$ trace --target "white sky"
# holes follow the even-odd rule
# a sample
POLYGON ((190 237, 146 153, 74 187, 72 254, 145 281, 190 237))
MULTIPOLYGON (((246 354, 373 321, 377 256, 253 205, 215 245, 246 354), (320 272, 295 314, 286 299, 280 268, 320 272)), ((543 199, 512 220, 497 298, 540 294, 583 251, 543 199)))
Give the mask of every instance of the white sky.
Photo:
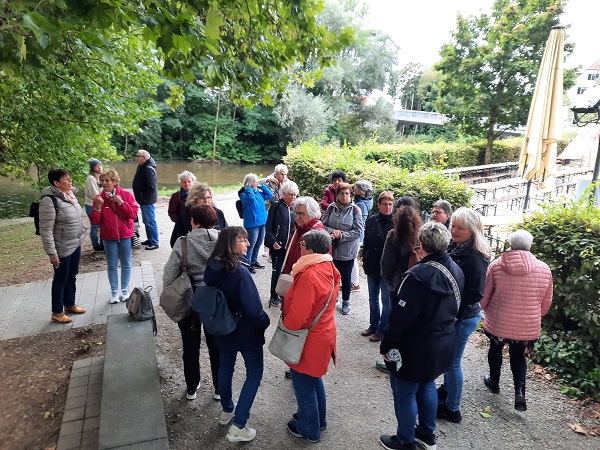
MULTIPOLYGON (((400 47, 399 60, 400 68, 410 62, 417 62, 426 67, 438 61, 440 47, 450 40, 451 33, 455 28, 457 11, 464 15, 478 15, 482 13, 489 13, 493 4, 493 0, 363 0, 369 5, 370 13, 367 19, 366 27, 383 30, 388 33, 400 47)), ((600 59, 600 39, 597 32, 600 20, 600 0, 567 0, 565 11, 561 21, 562 26, 573 25, 567 32, 566 41, 576 43, 575 52, 566 60, 566 67, 571 68, 581 65, 585 69, 600 59)))

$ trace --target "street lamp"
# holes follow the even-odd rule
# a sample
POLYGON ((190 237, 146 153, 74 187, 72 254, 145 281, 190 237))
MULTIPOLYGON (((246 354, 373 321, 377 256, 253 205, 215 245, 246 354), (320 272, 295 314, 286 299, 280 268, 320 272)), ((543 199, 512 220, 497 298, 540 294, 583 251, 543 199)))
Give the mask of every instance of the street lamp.
MULTIPOLYGON (((579 127, 585 126, 591 123, 600 123, 600 86, 597 85, 586 91, 584 102, 587 101, 587 105, 578 107, 576 106, 570 109, 574 112, 574 124, 579 127)), ((598 151, 596 158, 594 170, 592 178, 592 184, 598 180, 600 169, 600 140, 599 138, 598 151)))

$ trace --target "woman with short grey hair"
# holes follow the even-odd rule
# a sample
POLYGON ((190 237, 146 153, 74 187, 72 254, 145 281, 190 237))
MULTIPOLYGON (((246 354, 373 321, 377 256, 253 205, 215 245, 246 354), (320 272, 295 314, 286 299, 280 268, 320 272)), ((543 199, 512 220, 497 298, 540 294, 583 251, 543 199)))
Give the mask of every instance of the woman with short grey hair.
POLYGON ((320 254, 327 254, 331 246, 331 237, 325 230, 312 230, 306 233, 303 237, 305 244, 306 248, 311 250, 315 253, 320 254))
POLYGON ((450 233, 445 227, 436 222, 428 222, 423 225, 419 231, 418 237, 424 251, 430 254, 433 253, 441 253, 445 252, 450 242, 450 233))
POLYGON ((173 193, 170 199, 168 207, 168 214, 171 220, 175 223, 179 214, 185 209, 188 196, 191 188, 196 180, 196 176, 192 173, 186 170, 185 169, 182 173, 178 174, 178 180, 181 186, 179 191, 173 193))
POLYGON ((535 342, 539 337, 541 329, 541 319, 548 311, 551 305, 553 293, 553 283, 551 271, 547 264, 539 260, 530 252, 533 236, 526 230, 518 230, 510 234, 508 238, 511 248, 490 264, 487 274, 485 289, 480 305, 485 313, 483 328, 490 341, 488 354, 489 374, 484 376, 483 382, 495 395, 500 392, 500 378, 504 346, 508 344, 511 369, 515 392, 514 409, 521 411, 526 411, 525 385, 527 365, 525 355, 527 351, 531 356, 535 342))

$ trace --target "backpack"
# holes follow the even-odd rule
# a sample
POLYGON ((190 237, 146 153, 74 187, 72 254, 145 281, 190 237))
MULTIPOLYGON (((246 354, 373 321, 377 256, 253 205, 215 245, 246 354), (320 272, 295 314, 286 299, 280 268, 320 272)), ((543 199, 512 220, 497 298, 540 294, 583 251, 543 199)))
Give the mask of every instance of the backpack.
POLYGON ((150 293, 152 287, 150 286, 143 289, 135 287, 126 301, 126 307, 131 317, 135 320, 139 321, 152 320, 153 334, 157 335, 157 330, 155 314, 150 293))
MULTIPOLYGON (((31 202, 29 213, 29 217, 31 217, 34 219, 35 233, 36 235, 40 235, 39 226, 39 210, 40 202, 31 202)), ((59 210, 56 197, 53 195, 43 195, 40 200, 46 197, 50 197, 51 199, 56 213, 58 213, 58 209, 59 210)))
POLYGON ((243 219, 243 207, 242 202, 239 198, 235 203, 235 206, 238 213, 239 217, 243 219))
POLYGON ((170 319, 177 323, 189 315, 191 309, 192 301, 194 294, 194 288, 187 263, 187 237, 183 235, 180 239, 182 252, 180 269, 181 273, 169 286, 164 287, 159 300, 159 304, 170 319))
POLYGON ((207 333, 214 335, 221 336, 229 334, 235 330, 239 321, 241 314, 234 314, 229 307, 226 297, 222 290, 213 286, 201 286, 196 288, 192 304, 192 308, 197 314, 207 333))

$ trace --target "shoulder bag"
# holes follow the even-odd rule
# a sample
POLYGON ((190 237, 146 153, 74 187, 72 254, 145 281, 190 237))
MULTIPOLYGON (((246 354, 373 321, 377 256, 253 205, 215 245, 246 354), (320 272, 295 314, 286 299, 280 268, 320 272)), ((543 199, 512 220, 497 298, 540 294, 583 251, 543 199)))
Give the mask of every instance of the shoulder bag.
MULTIPOLYGON (((281 273, 278 278, 276 286, 275 291, 279 296, 283 298, 287 293, 289 289, 293 283, 294 277, 290 274, 285 274, 281 273)), ((283 263, 281 267, 284 268, 290 251, 291 245, 291 236, 287 239, 289 239, 290 245, 288 245, 283 263)))
POLYGON ((191 279, 187 262, 187 236, 180 237, 181 243, 182 256, 180 268, 181 273, 169 286, 165 286, 160 296, 159 304, 170 319, 177 323, 189 315, 192 308, 192 302, 194 295, 194 287, 191 279))
POLYGON ((298 330, 288 330, 283 324, 283 317, 281 316, 274 334, 269 344, 268 349, 273 355, 281 359, 285 362, 292 364, 298 364, 302 355, 303 350, 308 334, 318 321, 326 309, 331 299, 334 289, 333 280, 332 282, 332 289, 325 304, 319 313, 315 318, 309 328, 305 328, 298 330))

